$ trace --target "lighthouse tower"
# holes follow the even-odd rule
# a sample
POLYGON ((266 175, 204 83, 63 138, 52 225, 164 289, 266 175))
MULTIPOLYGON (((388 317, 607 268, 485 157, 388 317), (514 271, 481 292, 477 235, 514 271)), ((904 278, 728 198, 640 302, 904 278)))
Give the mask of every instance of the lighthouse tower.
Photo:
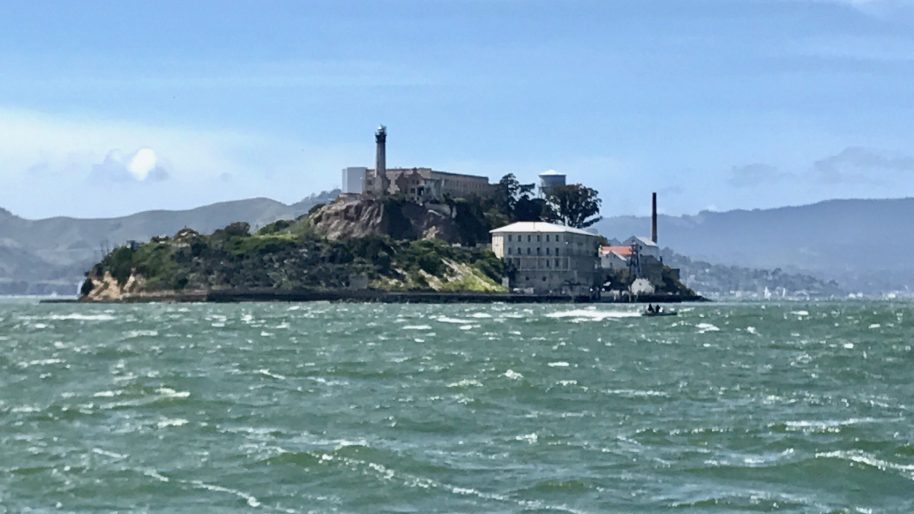
POLYGON ((376 164, 375 168, 376 176, 375 184, 377 196, 382 196, 387 193, 389 186, 389 182, 386 171, 386 139, 387 135, 385 125, 380 125, 375 134, 376 144, 376 164))

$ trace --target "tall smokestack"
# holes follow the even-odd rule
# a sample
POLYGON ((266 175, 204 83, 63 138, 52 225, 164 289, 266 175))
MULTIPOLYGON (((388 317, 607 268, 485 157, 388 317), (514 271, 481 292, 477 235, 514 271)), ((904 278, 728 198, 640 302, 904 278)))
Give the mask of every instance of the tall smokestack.
POLYGON ((652 195, 652 213, 651 240, 656 244, 658 240, 657 227, 657 194, 655 191, 652 195))
POLYGON ((389 184, 386 173, 386 128, 384 125, 380 125, 376 132, 376 170, 378 186, 381 194, 386 194, 389 184))

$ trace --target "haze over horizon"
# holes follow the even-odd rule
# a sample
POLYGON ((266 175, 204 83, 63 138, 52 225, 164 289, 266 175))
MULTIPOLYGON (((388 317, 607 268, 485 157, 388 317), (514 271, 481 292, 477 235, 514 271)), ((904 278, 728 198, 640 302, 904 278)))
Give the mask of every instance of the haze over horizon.
POLYGON ((602 192, 604 216, 647 213, 649 191, 660 191, 665 214, 805 204, 833 198, 914 197, 914 89, 914 3, 907 0, 702 0, 671 2, 419 1, 392 0, 383 2, 232 2, 82 3, 44 6, 29 2, 10 1, 0 22, 0 184, 0 206, 28 219, 56 216, 113 217, 151 209, 185 209, 220 201, 262 196, 288 203, 339 185, 341 167, 373 163, 373 130, 380 122, 389 126, 388 161, 391 166, 417 166, 488 175, 494 180, 511 171, 527 182, 544 169, 556 169, 602 192))

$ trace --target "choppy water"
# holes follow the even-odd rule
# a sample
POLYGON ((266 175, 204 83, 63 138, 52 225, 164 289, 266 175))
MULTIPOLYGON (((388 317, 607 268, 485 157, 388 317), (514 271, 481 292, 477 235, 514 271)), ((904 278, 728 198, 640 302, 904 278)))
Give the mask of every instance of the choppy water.
POLYGON ((30 301, 5 301, 0 312, 0 512, 145 510, 162 512, 241 511, 288 512, 474 511, 585 512, 679 511, 914 512, 914 303, 745 304, 705 305, 688 308, 678 318, 646 319, 618 307, 471 305, 430 306, 322 304, 164 305, 37 305, 30 301))

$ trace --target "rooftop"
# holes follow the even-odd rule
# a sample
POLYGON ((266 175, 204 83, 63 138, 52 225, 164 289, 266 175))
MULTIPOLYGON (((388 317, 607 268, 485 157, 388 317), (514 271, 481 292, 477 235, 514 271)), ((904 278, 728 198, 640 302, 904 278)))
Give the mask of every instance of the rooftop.
MULTIPOLYGON (((424 177, 429 178, 432 173, 442 175, 476 179, 489 181, 489 177, 456 172, 448 172, 436 170, 425 167, 389 167, 385 169, 389 173, 403 173, 415 171, 424 177)), ((373 167, 366 170, 373 173, 376 171, 373 167)))
POLYGON ((602 246, 600 249, 600 254, 603 255, 613 253, 625 259, 632 256, 633 250, 631 246, 619 245, 612 245, 610 246, 602 246))
POLYGON ((596 237, 598 235, 587 231, 567 226, 543 222, 517 222, 490 231, 490 233, 496 234, 501 233, 514 233, 521 232, 526 233, 530 232, 535 233, 571 233, 596 237))
POLYGON ((646 247, 657 247, 658 245, 649 238, 640 236, 631 236, 626 242, 633 241, 631 240, 636 240, 646 247))

